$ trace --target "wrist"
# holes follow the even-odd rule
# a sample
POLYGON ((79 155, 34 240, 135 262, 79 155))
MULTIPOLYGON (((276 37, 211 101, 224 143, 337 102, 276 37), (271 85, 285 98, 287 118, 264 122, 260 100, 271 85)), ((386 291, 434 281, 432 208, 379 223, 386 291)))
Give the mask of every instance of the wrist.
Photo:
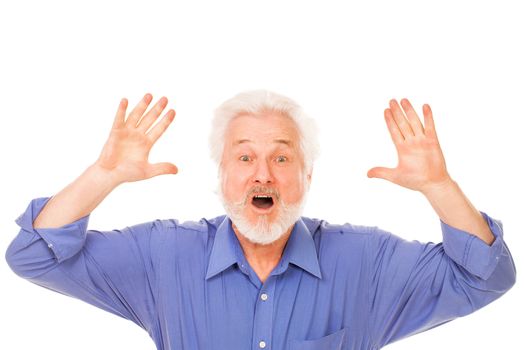
POLYGON ((103 187, 111 191, 111 190, 115 188, 119 185, 123 183, 116 175, 114 172, 105 168, 101 166, 96 162, 90 166, 86 170, 86 175, 90 177, 94 182, 103 187))
POLYGON ((456 182, 448 175, 447 178, 441 181, 432 183, 425 186, 420 191, 431 203, 433 198, 437 198, 449 195, 454 192, 458 191, 458 186, 456 182))

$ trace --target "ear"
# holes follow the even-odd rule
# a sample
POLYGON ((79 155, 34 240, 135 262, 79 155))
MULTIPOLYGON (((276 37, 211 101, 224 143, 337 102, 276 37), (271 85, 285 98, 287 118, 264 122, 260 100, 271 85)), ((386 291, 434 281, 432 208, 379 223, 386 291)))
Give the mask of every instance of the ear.
POLYGON ((314 168, 311 168, 307 175, 307 178, 309 185, 311 184, 313 169, 314 168))

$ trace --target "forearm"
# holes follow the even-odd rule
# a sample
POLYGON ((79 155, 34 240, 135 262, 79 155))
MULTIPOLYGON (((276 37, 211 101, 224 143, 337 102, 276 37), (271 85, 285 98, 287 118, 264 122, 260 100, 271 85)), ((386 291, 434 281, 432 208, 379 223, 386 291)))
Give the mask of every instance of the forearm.
POLYGON ((106 171, 94 164, 86 169, 77 179, 51 198, 34 221, 33 228, 54 228, 59 227, 77 220, 91 213, 113 189, 118 186, 118 182, 106 171))
POLYGON ((422 192, 430 203, 442 221, 451 226, 475 235, 489 245, 494 241, 494 237, 480 212, 475 208, 462 191, 456 182, 451 179, 442 184, 429 188, 422 192))

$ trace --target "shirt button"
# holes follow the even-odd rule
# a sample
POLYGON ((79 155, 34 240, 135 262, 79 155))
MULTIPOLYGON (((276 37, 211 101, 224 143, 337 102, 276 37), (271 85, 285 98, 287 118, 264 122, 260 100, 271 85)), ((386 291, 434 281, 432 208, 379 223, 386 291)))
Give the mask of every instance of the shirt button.
POLYGON ((48 245, 48 248, 52 248, 53 246, 52 242, 51 244, 50 242, 48 245))
POLYGON ((261 348, 265 348, 266 346, 266 345, 265 341, 260 341, 259 344, 260 349, 261 348))
POLYGON ((260 296, 261 300, 266 301, 268 299, 268 295, 266 293, 262 293, 264 294, 260 294, 262 295, 260 296))

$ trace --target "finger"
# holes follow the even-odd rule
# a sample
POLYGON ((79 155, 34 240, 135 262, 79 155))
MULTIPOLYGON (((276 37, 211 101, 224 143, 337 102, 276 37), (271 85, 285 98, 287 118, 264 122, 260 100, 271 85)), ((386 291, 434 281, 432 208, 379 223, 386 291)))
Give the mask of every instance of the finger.
POLYGON ((423 127, 421 123, 420 119, 409 101, 405 98, 400 101, 401 103, 402 108, 406 115, 411 127, 414 132, 415 135, 423 135, 424 133, 423 127))
POLYGON ((146 115, 144 115, 142 119, 138 122, 137 129, 141 130, 145 133, 155 121, 165 108, 168 102, 167 98, 166 97, 162 97, 148 112, 146 115))
POLYGON ((128 102, 126 98, 122 98, 119 104, 119 105, 113 124, 112 128, 116 129, 121 127, 124 125, 125 117, 125 113, 127 108, 128 102))
POLYGON ((137 123, 144 113, 153 98, 151 94, 147 93, 143 98, 135 107, 129 115, 126 121, 126 125, 132 127, 136 127, 137 123))
POLYGON ((395 99, 391 99, 393 100, 390 100, 390 108, 395 121, 399 128, 404 138, 406 139, 415 135, 404 114, 399 105, 395 99))
POLYGON ((394 120, 393 117, 392 113, 390 109, 385 109, 384 113, 384 117, 390 134, 392 139, 392 140, 396 146, 404 141, 403 135, 402 134, 398 126, 394 120))
POLYGON ((380 178, 393 182, 394 177, 395 169, 391 168, 379 167, 374 167, 367 172, 367 176, 370 178, 380 178))
POLYGON ((165 131, 174 119, 175 115, 175 111, 171 108, 163 117, 147 134, 153 143, 155 143, 165 131))
POLYGON ((423 111, 425 127, 425 135, 437 138, 437 136, 434 123, 432 110, 428 104, 424 104, 423 107, 423 111))
POLYGON ((174 164, 166 162, 162 162, 164 163, 159 163, 153 164, 149 167, 145 177, 149 178, 160 175, 169 174, 176 174, 178 171, 178 169, 174 164))

